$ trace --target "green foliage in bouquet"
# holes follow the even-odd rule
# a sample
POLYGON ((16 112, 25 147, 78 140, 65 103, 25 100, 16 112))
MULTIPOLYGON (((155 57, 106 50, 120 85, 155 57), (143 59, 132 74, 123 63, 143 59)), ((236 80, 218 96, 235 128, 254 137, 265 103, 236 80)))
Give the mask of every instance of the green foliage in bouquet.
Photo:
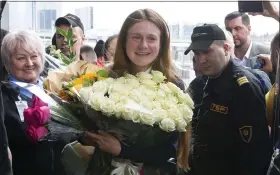
POLYGON ((50 55, 51 55, 57 58, 62 61, 65 65, 68 65, 75 61, 76 57, 76 53, 72 50, 72 48, 77 41, 76 39, 74 42, 73 37, 73 33, 72 28, 71 28, 67 30, 63 30, 59 28, 56 28, 60 35, 62 35, 65 39, 66 37, 66 41, 64 41, 67 46, 69 50, 70 55, 68 57, 62 53, 61 52, 60 50, 57 50, 56 46, 50 45, 52 46, 49 46, 50 51, 50 55))

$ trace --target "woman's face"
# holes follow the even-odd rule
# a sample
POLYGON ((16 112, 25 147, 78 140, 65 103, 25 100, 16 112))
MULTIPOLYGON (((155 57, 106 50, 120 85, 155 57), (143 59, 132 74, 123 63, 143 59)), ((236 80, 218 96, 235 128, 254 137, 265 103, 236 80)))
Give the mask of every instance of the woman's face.
POLYGON ((150 68, 153 62, 157 57, 160 51, 160 39, 161 33, 159 28, 153 23, 149 21, 145 20, 135 24, 128 30, 126 46, 126 53, 129 58, 133 64, 144 71, 150 68))
POLYGON ((27 83, 37 83, 39 76, 42 70, 44 65, 43 64, 41 55, 35 52, 31 53, 29 53, 23 49, 17 49, 17 51, 16 53, 12 55, 10 62, 9 73, 17 79, 23 81, 27 83))

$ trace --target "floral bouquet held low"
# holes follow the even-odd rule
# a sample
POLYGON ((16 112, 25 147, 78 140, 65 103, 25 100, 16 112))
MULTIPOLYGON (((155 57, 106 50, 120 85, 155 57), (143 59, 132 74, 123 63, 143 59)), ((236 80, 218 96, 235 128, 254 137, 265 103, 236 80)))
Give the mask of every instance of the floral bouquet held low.
MULTIPOLYGON (((143 72, 139 73, 135 76, 127 73, 122 77, 114 79, 110 78, 100 81, 95 82, 92 86, 83 88, 79 92, 80 99, 86 104, 86 110, 88 116, 96 126, 96 130, 100 130, 105 131, 113 135, 121 142, 127 145, 135 145, 140 148, 147 148, 155 146, 165 142, 169 135, 173 132, 185 132, 188 125, 192 119, 194 105, 189 95, 185 93, 174 84, 170 82, 165 82, 166 77, 159 71, 151 71, 151 74, 143 72)), ((141 168, 141 164, 135 164, 127 160, 121 160, 111 156, 107 153, 103 153, 97 148, 94 153, 89 168, 92 174, 121 174, 128 171, 137 173, 141 168)))

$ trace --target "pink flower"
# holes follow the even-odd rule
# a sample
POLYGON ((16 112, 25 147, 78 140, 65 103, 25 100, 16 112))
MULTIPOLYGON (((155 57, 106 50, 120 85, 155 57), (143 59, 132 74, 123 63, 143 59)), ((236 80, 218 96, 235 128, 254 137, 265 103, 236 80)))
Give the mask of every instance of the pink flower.
POLYGON ((28 127, 27 125, 26 131, 27 135, 30 140, 30 141, 35 142, 39 141, 42 138, 48 133, 48 130, 43 126, 41 126, 36 128, 35 126, 29 125, 28 127))
POLYGON ((45 106, 40 107, 36 106, 33 114, 34 115, 34 119, 37 124, 37 125, 41 126, 47 123, 50 119, 51 118, 50 111, 49 107, 45 106))
POLYGON ((26 124, 31 125, 38 126, 36 127, 41 126, 47 123, 50 119, 51 118, 50 111, 49 107, 45 106, 40 106, 42 107, 36 106, 33 108, 28 108, 24 110, 24 120, 26 124))
POLYGON ((39 97, 36 96, 33 98, 32 107, 40 106, 38 107, 44 106, 48 106, 48 104, 42 101, 39 97))

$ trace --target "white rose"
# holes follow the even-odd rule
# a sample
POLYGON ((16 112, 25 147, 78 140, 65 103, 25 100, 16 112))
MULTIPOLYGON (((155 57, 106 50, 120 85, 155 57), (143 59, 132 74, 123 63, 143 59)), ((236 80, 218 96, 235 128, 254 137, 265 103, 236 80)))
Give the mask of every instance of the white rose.
POLYGON ((188 93, 185 93, 181 91, 181 92, 177 94, 178 99, 180 103, 185 104, 186 104, 192 109, 194 109, 194 103, 192 99, 191 98, 188 93))
POLYGON ((155 119, 156 124, 157 123, 161 123, 159 122, 165 118, 167 118, 167 114, 166 110, 164 110, 160 108, 156 108, 152 110, 152 113, 155 119))
POLYGON ((128 84, 134 88, 135 88, 139 87, 140 83, 138 79, 128 78, 129 79, 125 79, 125 83, 128 84))
POLYGON ((151 114, 145 113, 140 112, 139 115, 140 123, 148 125, 153 126, 154 122, 155 124, 155 119, 151 114))
POLYGON ((104 81, 99 81, 95 82, 92 86, 93 93, 94 92, 102 92, 103 94, 107 93, 108 89, 108 84, 104 81))
POLYGON ((178 118, 182 118, 183 120, 183 116, 180 111, 177 107, 178 106, 174 106, 174 107, 167 110, 168 116, 169 117, 173 119, 178 118))
POLYGON ((150 79, 151 80, 152 79, 152 75, 146 72, 140 72, 136 74, 136 78, 137 77, 141 80, 145 80, 150 79))
POLYGON ((182 90, 173 83, 172 82, 168 82, 167 85, 170 90, 175 94, 182 92, 182 90))
POLYGON ((144 100, 147 101, 148 99, 147 97, 143 95, 143 93, 141 89, 137 88, 138 89, 133 89, 133 90, 129 92, 129 97, 136 102, 139 103, 144 100))
POLYGON ((110 95, 112 93, 118 93, 124 95, 128 95, 130 89, 129 89, 130 87, 125 84, 117 83, 115 83, 111 85, 108 90, 108 94, 110 95))
POLYGON ((107 83, 107 84, 111 84, 115 82, 115 79, 114 79, 110 77, 108 78, 107 78, 101 81, 103 81, 107 83))
POLYGON ((162 108, 161 103, 158 101, 152 101, 152 109, 161 108, 162 108))
POLYGON ((80 97, 81 99, 84 103, 88 103, 89 99, 90 101, 90 96, 92 92, 93 94, 92 87, 83 87, 79 92, 80 97))
POLYGON ((149 100, 144 100, 144 98, 141 102, 141 106, 144 106, 142 107, 150 111, 151 110, 153 109, 153 105, 151 101, 149 100))
POLYGON ((121 95, 120 98, 119 102, 123 104, 127 104, 132 100, 127 96, 125 96, 121 95))
POLYGON ((153 79, 152 77, 153 81, 155 81, 157 83, 162 83, 166 78, 163 74, 162 72, 158 71, 153 71, 152 69, 151 73, 153 77, 153 79))
POLYGON ((143 85, 151 89, 155 89, 157 87, 157 83, 154 81, 150 79, 144 79, 146 80, 142 80, 140 81, 142 85, 143 85))
POLYGON ((163 109, 167 110, 171 108, 175 108, 174 107, 176 108, 176 103, 173 103, 173 101, 170 101, 167 99, 163 100, 160 101, 160 102, 163 109))
POLYGON ((164 90, 160 89, 158 89, 156 93, 156 98, 157 100, 162 99, 164 99, 166 96, 166 94, 164 90))
POLYGON ((179 104, 178 107, 183 117, 186 122, 187 123, 188 123, 192 120, 193 114, 193 110, 187 105, 183 104, 179 104))
POLYGON ((169 88, 167 85, 168 84, 161 83, 159 87, 160 90, 162 90, 167 94, 172 94, 173 93, 169 88))
POLYGON ((122 115, 124 111, 124 105, 121 103, 117 103, 116 105, 115 103, 114 113, 116 117, 117 118, 121 118, 122 115))
POLYGON ((151 101, 155 100, 157 94, 155 93, 157 92, 149 89, 147 89, 145 90, 143 95, 144 95, 151 101))
POLYGON ((127 108, 124 106, 122 114, 122 118, 125 120, 130 120, 136 123, 140 122, 139 121, 139 112, 136 111, 132 109, 127 108))
POLYGON ((109 95, 109 99, 113 100, 115 103, 119 102, 120 100, 121 94, 117 92, 115 92, 110 94, 109 95))
POLYGON ((174 121, 176 125, 177 130, 180 132, 184 132, 186 131, 185 129, 187 125, 187 124, 184 119, 182 114, 178 108, 176 107, 178 106, 174 107, 170 109, 168 109, 167 114, 168 112, 168 117, 169 117, 174 120, 174 121))
POLYGON ((90 100, 89 99, 89 104, 94 110, 99 111, 100 111, 100 106, 102 102, 102 101, 106 100, 103 93, 101 92, 93 92, 95 93, 91 93, 90 100))
POLYGON ((124 84, 125 82, 125 78, 124 77, 120 77, 120 78, 115 79, 114 83, 124 84))
POLYGON ((172 119, 168 118, 164 118, 159 124, 160 128, 165 131, 167 132, 171 132, 175 130, 176 128, 175 123, 172 119))
POLYGON ((103 113, 107 116, 112 116, 114 113, 115 104, 114 101, 110 100, 112 99, 106 98, 104 98, 106 99, 102 101, 100 105, 100 108, 102 112, 103 113))
POLYGON ((137 80, 139 79, 135 76, 131 74, 127 73, 125 73, 124 77, 127 79, 137 79, 137 80))
POLYGON ((187 124, 183 118, 175 118, 174 120, 175 122, 177 131, 181 132, 185 132, 186 130, 187 124))
POLYGON ((174 104, 177 104, 178 102, 178 98, 173 94, 168 94, 167 97, 168 98, 165 100, 170 101, 174 104))

